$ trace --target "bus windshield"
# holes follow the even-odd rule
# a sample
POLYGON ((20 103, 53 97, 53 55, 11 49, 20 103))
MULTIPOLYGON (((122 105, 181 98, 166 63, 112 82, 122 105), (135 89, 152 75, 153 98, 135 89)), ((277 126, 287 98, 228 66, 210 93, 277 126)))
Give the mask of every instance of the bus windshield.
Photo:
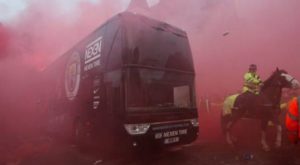
POLYGON ((183 109, 192 108, 194 100, 193 85, 194 79, 194 75, 185 73, 168 71, 137 68, 128 69, 128 82, 126 86, 127 90, 127 109, 130 111, 137 111, 160 110, 164 110, 183 109))

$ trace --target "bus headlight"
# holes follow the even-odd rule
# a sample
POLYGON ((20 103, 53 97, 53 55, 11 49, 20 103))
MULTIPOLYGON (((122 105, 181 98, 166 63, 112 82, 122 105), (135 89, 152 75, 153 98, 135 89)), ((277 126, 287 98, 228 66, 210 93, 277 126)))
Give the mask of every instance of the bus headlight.
POLYGON ((190 121, 192 125, 192 126, 197 127, 199 126, 199 123, 197 118, 193 119, 190 120, 190 121))
POLYGON ((145 134, 148 130, 150 128, 150 124, 125 124, 124 126, 127 132, 131 135, 138 135, 145 134))

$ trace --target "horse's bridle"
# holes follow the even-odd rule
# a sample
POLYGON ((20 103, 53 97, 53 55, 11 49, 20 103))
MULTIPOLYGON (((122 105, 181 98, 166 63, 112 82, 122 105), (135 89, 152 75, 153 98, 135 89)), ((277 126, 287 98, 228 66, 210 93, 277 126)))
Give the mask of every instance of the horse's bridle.
POLYGON ((296 79, 288 74, 283 74, 284 76, 288 76, 287 75, 291 77, 291 79, 287 82, 290 83, 292 85, 293 85, 293 81, 297 80, 296 79))
POLYGON ((294 77, 288 82, 291 83, 296 79, 294 77))

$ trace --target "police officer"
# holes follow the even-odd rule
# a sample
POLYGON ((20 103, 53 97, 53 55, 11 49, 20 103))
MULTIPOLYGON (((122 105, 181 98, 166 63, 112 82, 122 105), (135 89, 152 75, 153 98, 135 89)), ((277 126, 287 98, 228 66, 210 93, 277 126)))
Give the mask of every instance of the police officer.
POLYGON ((249 71, 244 75, 244 80, 243 93, 248 92, 252 93, 253 94, 257 94, 255 95, 259 94, 259 90, 261 85, 262 85, 262 82, 259 76, 256 72, 257 72, 257 66, 255 64, 251 64, 249 67, 249 71))
POLYGON ((257 95, 259 94, 259 91, 261 84, 262 86, 262 82, 260 78, 256 72, 257 71, 257 67, 255 64, 251 64, 249 67, 249 71, 248 72, 244 74, 244 84, 243 86, 242 93, 239 98, 243 98, 244 102, 239 104, 235 104, 237 105, 235 106, 245 110, 248 113, 254 109, 255 107, 257 95))

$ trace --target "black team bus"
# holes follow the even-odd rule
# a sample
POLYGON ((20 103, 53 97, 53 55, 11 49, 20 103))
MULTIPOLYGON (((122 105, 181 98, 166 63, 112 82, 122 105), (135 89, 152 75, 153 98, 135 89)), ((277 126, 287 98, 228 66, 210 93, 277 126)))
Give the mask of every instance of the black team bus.
POLYGON ((47 128, 48 132, 56 136, 71 137, 80 145, 98 145, 105 150, 112 147, 128 146, 134 148, 153 146, 167 147, 188 144, 194 141, 198 135, 198 117, 195 99, 195 75, 191 51, 186 32, 181 30, 166 23, 157 21, 140 15, 124 12, 113 17, 46 68, 43 72, 43 82, 45 90, 42 97, 48 123, 47 128))

